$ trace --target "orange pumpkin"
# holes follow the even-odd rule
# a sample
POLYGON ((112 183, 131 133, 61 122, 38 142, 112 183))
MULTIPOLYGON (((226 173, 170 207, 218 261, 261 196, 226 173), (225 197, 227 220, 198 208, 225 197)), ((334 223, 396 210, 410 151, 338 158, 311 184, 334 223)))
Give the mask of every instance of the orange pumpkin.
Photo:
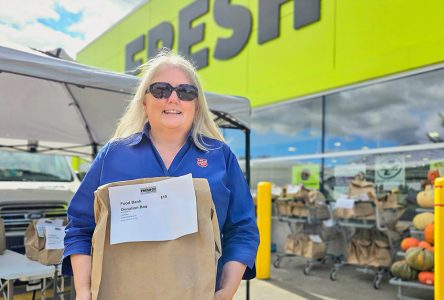
POLYGON ((429 285, 434 285, 434 274, 433 272, 423 271, 424 272, 419 272, 418 277, 418 279, 421 283, 429 285))
POLYGON ((430 170, 427 174, 427 178, 430 183, 433 184, 434 184, 434 182, 436 178, 440 177, 440 174, 439 170, 430 170))
POLYGON ((431 246, 432 247, 428 242, 424 241, 420 241, 417 246, 418 247, 425 249, 430 251, 431 246))
POLYGON ((407 251, 409 248, 413 247, 417 247, 420 241, 418 239, 410 237, 406 237, 408 238, 404 238, 401 243, 401 248, 403 251, 407 251))
POLYGON ((434 224, 428 224, 424 230, 424 240, 433 245, 434 243, 434 224))

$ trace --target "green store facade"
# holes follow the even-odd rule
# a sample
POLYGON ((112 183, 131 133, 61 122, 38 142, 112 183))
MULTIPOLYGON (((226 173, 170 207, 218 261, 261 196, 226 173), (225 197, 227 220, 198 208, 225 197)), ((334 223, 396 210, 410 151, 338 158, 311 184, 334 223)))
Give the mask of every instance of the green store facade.
MULTIPOLYGON (((143 3, 86 47, 79 52, 77 58, 79 62, 119 72, 131 72, 161 47, 166 46, 189 56, 197 63, 204 87, 207 91, 247 97, 252 103, 251 146, 253 187, 260 181, 270 181, 281 186, 302 181, 300 173, 307 169, 312 177, 306 182, 309 186, 321 188, 330 199, 346 192, 349 178, 360 172, 377 185, 380 192, 400 189, 407 203, 415 206, 417 194, 430 169, 439 168, 444 164, 444 20, 444 3, 439 0, 412 1, 392 0, 386 1, 364 0, 360 1, 340 0, 236 0, 151 0, 143 3)), ((226 129, 223 134, 241 161, 244 154, 243 133, 226 129)))

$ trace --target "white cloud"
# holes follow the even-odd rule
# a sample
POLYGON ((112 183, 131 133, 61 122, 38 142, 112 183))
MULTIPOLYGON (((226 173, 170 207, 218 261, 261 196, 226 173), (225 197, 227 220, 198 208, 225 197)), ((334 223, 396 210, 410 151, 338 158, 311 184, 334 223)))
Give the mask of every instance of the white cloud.
POLYGON ((43 50, 50 50, 56 48, 62 48, 66 50, 70 56, 75 57, 76 53, 94 39, 124 17, 138 5, 147 0, 113 0, 103 1, 79 0, 75 1, 69 0, 48 0, 30 1, 20 0, 10 1, 2 0, 0 14, 0 36, 7 41, 17 43, 24 46, 37 48, 43 50), (83 39, 79 37, 73 37, 68 34, 53 29, 38 22, 39 18, 50 19, 58 19, 59 17, 55 10, 57 4, 66 10, 73 13, 82 13, 82 18, 76 23, 71 25, 68 29, 71 32, 78 32, 83 34, 83 39))
POLYGON ((0 19, 2 23, 11 24, 20 27, 30 23, 36 22, 38 18, 57 18, 58 16, 54 9, 53 5, 55 1, 51 0, 29 1, 20 0, 12 1, 4 0, 1 4, 2 9, 0 11, 0 19))
POLYGON ((75 56, 76 50, 84 46, 85 41, 73 38, 61 32, 52 29, 39 23, 32 23, 34 24, 25 25, 19 30, 10 27, 5 25, 0 25, 1 38, 7 41, 33 48, 41 50, 51 50, 57 48, 64 48, 72 58, 75 56))

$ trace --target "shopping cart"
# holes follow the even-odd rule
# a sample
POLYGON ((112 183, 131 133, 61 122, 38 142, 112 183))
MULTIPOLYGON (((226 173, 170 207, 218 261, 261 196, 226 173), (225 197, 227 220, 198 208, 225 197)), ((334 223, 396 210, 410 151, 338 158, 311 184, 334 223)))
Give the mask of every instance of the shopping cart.
POLYGON ((360 211, 368 211, 369 204, 374 213, 365 216, 355 217, 342 217, 335 212, 337 224, 341 232, 347 249, 347 253, 344 260, 334 265, 329 276, 331 280, 336 280, 338 271, 346 264, 358 266, 357 270, 363 273, 374 275, 373 280, 373 287, 378 290, 385 273, 388 274, 389 268, 399 249, 400 243, 400 235, 396 230, 396 224, 400 217, 404 213, 404 208, 381 208, 372 201, 356 201, 354 205, 368 206, 360 211))
MULTIPOLYGON (((295 257, 299 256, 307 258, 307 262, 303 270, 304 275, 309 275, 314 265, 338 263, 343 258, 328 253, 329 243, 336 238, 339 232, 332 219, 333 212, 323 196, 321 196, 320 201, 308 201, 306 197, 279 197, 274 202, 276 214, 275 219, 288 225, 289 233, 285 246, 285 252, 277 254, 273 263, 274 267, 279 268, 284 257, 295 257)), ((318 192, 318 196, 322 195, 318 192)))

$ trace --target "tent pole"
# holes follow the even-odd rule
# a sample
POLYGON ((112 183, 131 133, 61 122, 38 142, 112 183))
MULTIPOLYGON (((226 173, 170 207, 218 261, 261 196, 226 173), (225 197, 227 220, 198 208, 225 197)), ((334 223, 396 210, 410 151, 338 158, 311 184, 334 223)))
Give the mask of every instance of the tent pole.
POLYGON ((245 151, 245 159, 246 167, 245 165, 246 173, 246 179, 247 183, 250 187, 251 183, 250 168, 250 129, 245 129, 245 146, 246 144, 245 151))
MULTIPOLYGON (((243 131, 245 132, 245 160, 246 180, 249 187, 251 186, 250 166, 250 130, 251 129, 247 128, 243 131)), ((246 300, 250 300, 250 284, 249 280, 247 280, 246 285, 246 300)))
POLYGON ((94 160, 98 153, 98 147, 97 143, 93 143, 91 144, 92 150, 92 159, 94 160))

